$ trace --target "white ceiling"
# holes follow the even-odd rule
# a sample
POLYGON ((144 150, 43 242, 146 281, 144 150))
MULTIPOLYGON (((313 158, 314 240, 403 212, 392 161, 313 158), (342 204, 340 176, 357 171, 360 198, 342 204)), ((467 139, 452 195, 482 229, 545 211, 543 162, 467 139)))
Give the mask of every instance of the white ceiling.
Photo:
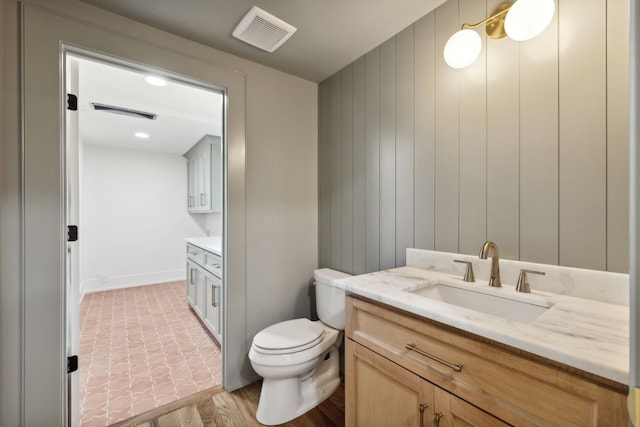
POLYGON ((152 86, 144 81, 145 74, 102 63, 76 58, 79 64, 79 80, 78 101, 80 138, 83 143, 131 149, 183 154, 201 138, 206 134, 222 135, 222 95, 216 92, 195 87, 186 84, 170 81, 163 87, 152 86), (151 120, 94 110, 91 106, 92 101, 104 104, 157 114, 157 119, 151 120), (149 139, 140 139, 133 136, 137 132, 144 132, 149 135, 149 139))
POLYGON ((81 0, 84 2, 212 47, 315 82, 320 82, 382 43, 437 7, 446 0, 122 0, 81 0), (232 37, 232 31, 248 10, 254 5, 263 9, 297 28, 297 32, 281 47, 273 53, 268 53, 246 44, 232 37))

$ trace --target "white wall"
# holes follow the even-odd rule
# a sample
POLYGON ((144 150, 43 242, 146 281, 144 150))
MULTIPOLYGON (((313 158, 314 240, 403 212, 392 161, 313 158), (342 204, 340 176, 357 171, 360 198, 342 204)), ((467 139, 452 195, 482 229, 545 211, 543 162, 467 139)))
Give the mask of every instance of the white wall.
POLYGON ((186 209, 187 180, 186 159, 181 155, 115 148, 84 144, 83 155, 81 205, 82 212, 80 228, 81 238, 81 291, 86 292, 185 279, 185 237, 205 236, 205 231, 201 225, 204 217, 189 214, 186 209))

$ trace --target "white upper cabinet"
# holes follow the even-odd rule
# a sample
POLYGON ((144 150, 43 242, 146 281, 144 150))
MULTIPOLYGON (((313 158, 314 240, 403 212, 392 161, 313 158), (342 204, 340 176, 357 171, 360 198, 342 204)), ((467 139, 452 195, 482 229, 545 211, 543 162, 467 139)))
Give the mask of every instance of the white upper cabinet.
POLYGON ((222 149, 221 138, 218 136, 206 135, 183 155, 187 159, 188 175, 188 186, 187 207, 189 212, 194 213, 214 213, 221 212, 222 208, 222 149))

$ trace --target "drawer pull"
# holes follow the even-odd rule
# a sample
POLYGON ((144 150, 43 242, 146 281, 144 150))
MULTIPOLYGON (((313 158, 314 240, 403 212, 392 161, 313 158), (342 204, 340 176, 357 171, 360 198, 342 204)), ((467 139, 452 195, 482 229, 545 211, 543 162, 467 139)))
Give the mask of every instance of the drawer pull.
POLYGON ((445 415, 441 412, 434 414, 434 423, 435 427, 439 427, 440 419, 445 415))
POLYGON ((422 427, 424 427, 424 413, 425 409, 429 406, 426 404, 419 404, 420 420, 419 426, 422 427))
POLYGON ((424 356, 443 364, 449 367, 457 372, 461 372, 463 365, 461 364, 454 364, 444 360, 436 356, 432 355, 417 348, 415 344, 411 343, 412 344, 405 344, 405 348, 409 350, 414 351, 424 356))

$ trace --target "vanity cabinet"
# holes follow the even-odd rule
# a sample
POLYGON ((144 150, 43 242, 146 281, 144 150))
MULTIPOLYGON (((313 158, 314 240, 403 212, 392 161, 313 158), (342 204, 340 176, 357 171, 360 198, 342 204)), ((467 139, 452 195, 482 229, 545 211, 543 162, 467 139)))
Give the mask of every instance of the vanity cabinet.
POLYGON ((190 213, 204 213, 221 212, 222 202, 222 161, 221 138, 217 136, 206 135, 200 140, 188 151, 183 155, 187 160, 187 175, 188 181, 187 208, 190 213))
POLYGON ((187 302, 210 332, 216 339, 218 343, 222 343, 222 260, 220 255, 203 249, 191 244, 187 244, 187 283, 186 288, 187 302))
POLYGON ((441 427, 446 426, 626 426, 626 386, 507 346, 394 308, 358 297, 348 296, 347 304, 345 379, 346 383, 346 417, 348 426, 396 425, 441 427), (378 416, 387 424, 375 422, 378 416))
POLYGON ((442 427, 459 426, 505 427, 509 425, 425 380, 421 377, 351 340, 347 340, 346 344, 347 396, 347 426, 383 427, 392 426, 442 427))

